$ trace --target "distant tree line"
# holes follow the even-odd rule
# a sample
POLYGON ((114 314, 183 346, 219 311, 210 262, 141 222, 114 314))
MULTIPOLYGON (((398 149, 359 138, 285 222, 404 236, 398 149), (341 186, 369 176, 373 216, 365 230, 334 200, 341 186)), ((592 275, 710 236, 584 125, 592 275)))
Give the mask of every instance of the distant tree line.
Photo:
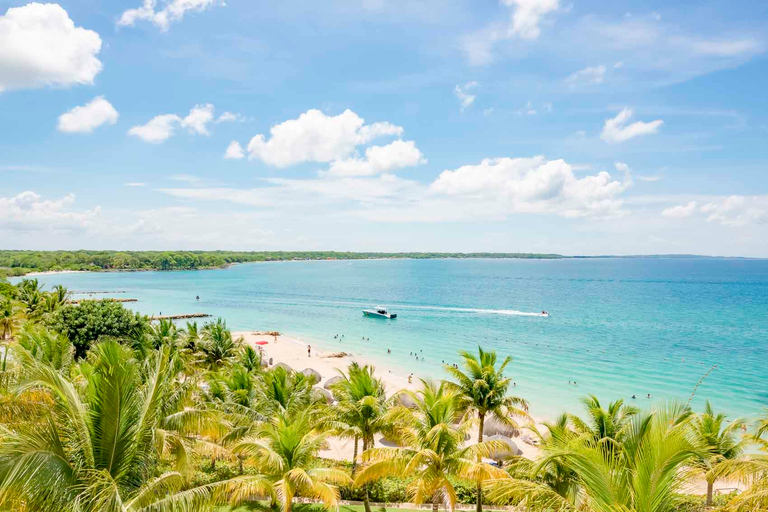
POLYGON ((311 252, 265 251, 255 252, 205 251, 82 251, 0 251, 0 276, 17 276, 36 271, 74 270, 97 271, 142 270, 181 270, 219 268, 235 263, 273 261, 304 260, 395 258, 423 259, 446 258, 506 258, 529 259, 556 259, 564 257, 556 254, 518 253, 440 253, 422 252, 400 253, 346 252, 315 251, 311 252))

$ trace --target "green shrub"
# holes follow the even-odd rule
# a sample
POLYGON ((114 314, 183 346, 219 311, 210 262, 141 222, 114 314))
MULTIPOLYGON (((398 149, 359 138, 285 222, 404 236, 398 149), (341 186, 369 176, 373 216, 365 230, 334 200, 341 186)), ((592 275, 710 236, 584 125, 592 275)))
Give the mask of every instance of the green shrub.
POLYGON ((102 337, 107 336, 114 337, 121 340, 140 338, 147 329, 148 323, 146 317, 124 308, 121 303, 110 300, 96 300, 94 301, 82 301, 79 305, 69 304, 59 309, 53 316, 50 322, 50 327, 68 337, 75 347, 75 358, 80 359, 84 357, 92 344, 102 337))

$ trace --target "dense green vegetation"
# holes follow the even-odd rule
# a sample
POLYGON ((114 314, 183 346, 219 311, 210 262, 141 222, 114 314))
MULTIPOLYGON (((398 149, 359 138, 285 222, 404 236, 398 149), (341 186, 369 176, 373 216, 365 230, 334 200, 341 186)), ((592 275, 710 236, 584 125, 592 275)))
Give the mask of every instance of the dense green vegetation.
POLYGON ((66 289, 41 290, 36 280, 25 280, 0 291, 0 511, 70 512, 259 511, 309 512, 338 508, 341 499, 362 501, 362 505, 340 507, 347 512, 372 512, 375 503, 410 502, 432 505, 433 510, 473 504, 478 509, 510 504, 531 512, 749 512, 768 509, 768 413, 752 427, 741 420, 729 420, 708 405, 698 414, 685 405, 670 402, 645 411, 618 401, 605 405, 595 396, 584 397, 584 414, 566 414, 542 426, 529 422, 526 401, 509 395, 508 358, 499 362, 494 352, 462 353, 463 368, 447 368, 450 380, 431 382, 388 396, 373 367, 351 364, 327 393, 314 377, 280 365, 267 368, 256 349, 233 337, 223 320, 180 327, 168 320, 153 322, 125 310, 120 303, 107 300, 71 304, 66 289), (524 428, 539 444, 539 454, 531 459, 518 455, 505 436, 482 436, 489 424, 511 435, 524 428), (335 436, 354 441, 353 460, 325 460, 318 455, 335 436), (739 479, 749 485, 737 496, 714 495, 711 488, 722 479, 739 479), (694 481, 710 484, 707 495, 686 495, 686 488, 694 481))
POLYGON ((263 252, 193 251, 49 251, 0 251, 0 271, 9 276, 18 276, 35 271, 75 270, 96 271, 133 270, 180 270, 214 268, 220 268, 234 263, 297 260, 306 260, 396 258, 428 259, 435 258, 497 258, 550 259, 563 258, 554 254, 510 253, 431 253, 425 252, 403 253, 367 253, 345 252, 287 252, 283 251, 263 252))

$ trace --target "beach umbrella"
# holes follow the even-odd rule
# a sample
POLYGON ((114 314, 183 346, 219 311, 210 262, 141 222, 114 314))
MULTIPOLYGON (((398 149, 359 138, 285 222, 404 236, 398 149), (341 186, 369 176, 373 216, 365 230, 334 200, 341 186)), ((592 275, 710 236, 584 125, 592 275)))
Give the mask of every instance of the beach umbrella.
POLYGON ((322 378, 321 374, 316 370, 312 368, 306 368, 300 372, 307 377, 312 379, 316 383, 321 382, 322 378))
POLYGON ((498 450, 494 450, 490 453, 489 458, 499 461, 507 460, 522 454, 522 452, 510 438, 506 436, 497 434, 484 439, 484 441, 500 441, 506 445, 506 448, 498 450))
POLYGON ((510 438, 519 436, 520 433, 519 429, 505 424, 500 421, 497 418, 491 417, 485 420, 483 432, 484 436, 502 435, 510 438))
POLYGON ((325 400, 327 404, 333 404, 333 396, 329 391, 318 386, 312 387, 312 393, 313 399, 318 400, 325 400))
POLYGON ((332 386, 343 380, 343 377, 339 376, 337 376, 329 379, 325 382, 323 387, 327 390, 330 390, 332 386))
POLYGON ((397 397, 399 401, 404 407, 411 408, 415 408, 416 404, 412 397, 409 394, 405 393, 401 393, 397 395, 397 397))
POLYGON ((290 366, 286 364, 281 362, 276 365, 275 364, 275 368, 283 368, 288 372, 292 372, 294 371, 290 366))

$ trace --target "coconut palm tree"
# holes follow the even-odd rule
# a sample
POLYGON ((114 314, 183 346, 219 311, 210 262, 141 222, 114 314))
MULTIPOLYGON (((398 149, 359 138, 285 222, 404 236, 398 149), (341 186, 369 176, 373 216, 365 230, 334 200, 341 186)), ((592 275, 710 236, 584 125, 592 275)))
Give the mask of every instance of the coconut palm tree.
POLYGON ((747 444, 746 440, 741 440, 739 432, 744 424, 743 420, 737 419, 726 425, 726 415, 721 413, 715 413, 709 401, 707 401, 704 412, 695 416, 691 424, 700 444, 708 450, 707 456, 700 461, 699 466, 703 472, 707 482, 707 489, 706 506, 712 506, 714 485, 718 477, 718 465, 727 460, 734 460, 742 454, 747 444))
POLYGON ((278 412, 271 421, 262 423, 255 429, 253 437, 241 441, 232 448, 234 453, 249 457, 253 462, 261 478, 272 482, 280 505, 284 512, 291 512, 293 499, 297 495, 320 499, 328 509, 338 508, 339 493, 337 486, 351 483, 349 476, 342 470, 316 467, 317 454, 326 441, 326 435, 315 433, 313 429, 313 417, 307 409, 292 414, 284 411, 278 412))
POLYGON ((489 497, 496 503, 522 503, 531 511, 565 511, 588 510, 592 512, 673 512, 678 504, 678 494, 698 474, 694 464, 708 452, 701 448, 691 426, 692 416, 686 406, 671 404, 649 413, 634 415, 620 443, 605 438, 598 441, 592 434, 567 434, 561 437, 558 431, 552 431, 552 441, 542 447, 543 453, 533 469, 533 474, 557 461, 577 478, 579 501, 575 502, 564 497, 548 486, 512 478, 495 481, 489 484, 489 497))
POLYGON ((33 361, 28 370, 28 380, 18 388, 20 392, 37 389, 48 392, 54 403, 46 421, 9 433, 0 447, 0 506, 9 505, 16 510, 22 507, 41 512, 107 512, 197 510, 206 503, 236 501, 249 494, 270 492, 269 482, 259 477, 245 477, 180 491, 184 478, 179 472, 170 472, 154 477, 158 454, 155 445, 158 427, 163 418, 163 402, 168 399, 173 380, 170 350, 165 348, 155 353, 150 372, 143 379, 140 364, 132 358, 131 350, 113 341, 105 341, 95 346, 89 356, 89 380, 81 393, 76 385, 47 364, 33 361))
POLYGON ((747 456, 743 455, 737 459, 725 460, 720 463, 717 468, 718 476, 725 476, 733 478, 739 478, 748 484, 747 489, 729 501, 724 510, 735 512, 750 512, 760 510, 768 510, 768 409, 765 413, 757 422, 754 435, 747 436, 747 440, 758 447, 759 453, 747 456))
POLYGON ((227 329, 225 321, 220 318, 217 321, 208 323, 203 327, 202 332, 201 341, 198 345, 198 349, 202 352, 204 360, 210 369, 218 369, 232 361, 236 356, 241 340, 236 340, 232 338, 231 332, 227 329))
MULTIPOLYGON (((477 441, 482 443, 486 418, 494 416, 499 422, 519 429, 516 419, 520 418, 529 419, 527 412, 528 404, 524 399, 508 395, 509 390, 512 380, 503 374, 506 367, 512 360, 508 355, 497 369, 497 356, 495 351, 486 352, 479 345, 477 355, 464 351, 460 352, 465 371, 445 364, 445 369, 457 382, 457 387, 460 391, 465 405, 469 413, 477 415, 479 426, 477 441)), ((476 512, 482 512, 482 482, 478 482, 476 512)))
POLYGON ((4 298, 0 297, 0 341, 5 340, 12 337, 14 332, 18 330, 21 325, 23 317, 21 309, 18 304, 9 298, 4 298))
POLYGON ((568 415, 569 421, 572 427, 576 432, 592 436, 596 442, 607 441, 620 443, 627 430, 631 427, 631 419, 640 412, 639 408, 625 404, 621 398, 609 404, 608 409, 603 408, 598 398, 592 394, 581 399, 587 411, 587 419, 585 420, 575 415, 568 415))
MULTIPOLYGON (((358 439, 362 441, 362 452, 364 457, 367 450, 374 446, 374 436, 383 433, 391 433, 395 428, 395 424, 387 417, 388 405, 384 384, 374 376, 374 367, 366 365, 362 367, 356 363, 352 363, 348 368, 348 374, 339 371, 342 380, 335 384, 332 391, 338 403, 334 409, 336 421, 332 421, 329 425, 341 436, 354 439, 355 444, 353 458, 353 476, 356 468, 358 439)), ((366 512, 371 512, 367 485, 364 491, 364 505, 366 512)))
POLYGON ((74 347, 67 337, 39 326, 28 325, 17 336, 17 348, 23 349, 15 353, 23 362, 25 358, 32 359, 46 363, 58 371, 64 370, 70 367, 74 360, 74 347))
POLYGON ((461 395, 445 383, 436 384, 422 380, 423 388, 417 393, 405 391, 414 402, 414 410, 400 405, 390 410, 387 420, 399 423, 398 440, 405 446, 398 448, 372 448, 365 453, 363 458, 366 463, 355 478, 355 485, 363 485, 386 476, 414 476, 409 488, 413 501, 419 504, 430 501, 435 512, 442 502, 453 511, 457 501, 456 491, 448 478, 457 477, 475 482, 508 476, 503 470, 479 461, 480 457, 488 457, 492 451, 505 449, 504 443, 496 441, 478 443, 467 447, 463 446, 471 421, 461 421, 462 412, 461 395))

